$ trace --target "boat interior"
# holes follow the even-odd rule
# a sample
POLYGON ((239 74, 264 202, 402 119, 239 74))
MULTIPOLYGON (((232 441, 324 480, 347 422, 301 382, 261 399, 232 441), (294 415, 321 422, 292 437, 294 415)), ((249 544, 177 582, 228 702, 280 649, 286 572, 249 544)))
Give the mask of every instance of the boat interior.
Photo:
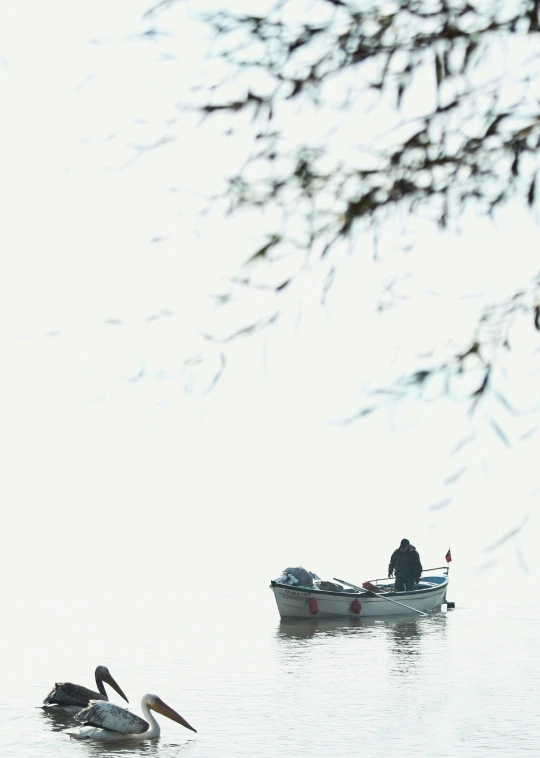
MULTIPOLYGON (((318 590, 328 592, 341 592, 349 594, 355 594, 359 591, 364 592, 368 591, 394 592, 394 583, 386 579, 376 579, 369 581, 363 583, 361 587, 355 585, 351 585, 342 580, 335 579, 331 581, 322 579, 312 572, 307 572, 303 570, 304 573, 297 572, 291 573, 285 573, 274 581, 277 583, 295 587, 299 589, 310 590, 318 590)), ((416 586, 416 590, 424 590, 433 588, 447 581, 447 574, 443 575, 423 576, 420 581, 416 586)))

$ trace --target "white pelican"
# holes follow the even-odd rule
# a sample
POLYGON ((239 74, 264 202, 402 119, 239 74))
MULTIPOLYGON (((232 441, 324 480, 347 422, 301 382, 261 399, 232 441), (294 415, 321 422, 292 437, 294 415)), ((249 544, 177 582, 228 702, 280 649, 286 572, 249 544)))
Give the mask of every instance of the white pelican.
POLYGON ((84 726, 62 730, 74 739, 85 740, 116 741, 128 739, 138 741, 148 740, 160 736, 160 726, 150 711, 155 711, 193 731, 197 731, 180 715, 165 703, 158 696, 151 694, 145 694, 141 701, 141 707, 145 720, 125 709, 105 701, 92 701, 88 707, 76 714, 75 720, 81 722, 84 726))
POLYGON ((43 702, 43 708, 52 711, 56 711, 64 713, 77 713, 82 709, 87 707, 92 700, 99 700, 108 701, 108 697, 103 683, 105 682, 111 686, 126 702, 130 702, 110 673, 107 667, 103 666, 98 666, 95 671, 95 680, 98 688, 98 692, 93 691, 85 687, 68 682, 56 683, 54 687, 46 697, 43 702))

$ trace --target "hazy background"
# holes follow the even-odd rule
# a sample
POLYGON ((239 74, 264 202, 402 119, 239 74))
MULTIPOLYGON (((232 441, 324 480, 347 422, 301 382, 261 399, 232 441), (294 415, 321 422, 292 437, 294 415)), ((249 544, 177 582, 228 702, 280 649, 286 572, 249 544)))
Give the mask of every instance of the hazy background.
POLYGON ((176 107, 195 79, 205 45, 204 33, 189 22, 189 4, 180 4, 160 23, 140 20, 149 3, 16 3, 0 7, 1 164, 0 289, 2 475, 0 481, 4 626, 0 644, 4 685, 2 695, 3 755, 52 756, 106 752, 68 743, 35 707, 57 679, 91 685, 96 664, 108 664, 136 710, 145 690, 162 695, 200 730, 195 740, 168 724, 161 744, 137 750, 172 756, 185 748, 204 754, 293 755, 345 755, 361 741, 365 755, 382 755, 391 740, 417 753, 485 755, 486 744, 505 757, 534 746, 532 705, 539 678, 534 659, 538 621, 534 548, 538 533, 538 342, 532 323, 520 324, 502 383, 520 412, 516 415, 495 401, 470 418, 466 406, 436 392, 428 403, 411 392, 407 400, 382 399, 379 413, 347 423, 365 403, 366 393, 407 369, 411 355, 468 334, 484 299, 503 297, 537 268, 538 230, 514 207, 498 218, 498 226, 466 218, 460 238, 438 237, 418 226, 408 258, 388 253, 387 262, 374 267, 371 253, 346 258, 324 308, 319 300, 323 273, 305 271, 274 329, 226 343, 207 341, 267 308, 263 293, 216 312, 212 298, 263 232, 251 220, 201 214, 207 194, 218 190, 237 157, 214 130, 176 107), (282 627, 267 583, 289 564, 359 583, 385 574, 390 554, 404 536, 417 545, 425 568, 441 566, 451 545, 451 593, 457 612, 437 615, 427 624, 282 627), (418 709, 434 718, 405 723, 393 694, 405 679, 416 689, 418 709), (379 292, 395 278, 404 301, 383 321, 375 314, 379 292), (175 33, 141 35, 153 27, 175 33))
MULTIPOLYGON (((375 267, 369 254, 346 259, 325 307, 320 307, 320 275, 308 271, 286 305, 279 325, 258 336, 222 344, 204 340, 261 307, 256 297, 217 314, 211 298, 262 230, 240 220, 201 215, 205 194, 220 188, 236 157, 212 129, 175 107, 193 82, 205 43, 203 32, 189 23, 189 6, 178 7, 159 25, 175 35, 145 34, 154 24, 141 19, 149 4, 51 2, 4 6, 0 11, 1 176, 1 404, 3 459, 0 493, 3 509, 3 596, 15 642, 18 619, 44 613, 38 624, 55 624, 55 612, 63 619, 57 646, 42 652, 55 663, 36 685, 37 700, 55 677, 70 676, 63 640, 83 623, 106 623, 107 637, 117 626, 131 628, 133 609, 162 607, 205 617, 213 603, 226 609, 230 582, 240 582, 268 624, 277 620, 267 582, 287 565, 303 565, 325 577, 337 576, 357 582, 383 575, 391 552, 405 536, 418 547, 425 567, 440 566, 450 545, 457 602, 471 575, 492 587, 533 586, 536 569, 532 549, 538 533, 538 438, 534 434, 538 400, 537 332, 527 323, 519 331, 505 381, 524 412, 514 417, 496 405, 470 419, 464 406, 442 395, 427 403, 413 395, 355 423, 346 423, 362 405, 364 393, 407 367, 409 351, 427 349, 467 331, 479 310, 478 293, 500 298, 537 266, 538 232, 526 216, 512 207, 494 225, 467 218, 458 241, 417 229, 412 256, 375 267), (404 303, 382 324, 374 311, 380 288, 393 277, 404 283, 404 303), (198 597, 200 588, 211 588, 211 599, 198 597)), ((99 634, 95 650, 85 650, 84 684, 108 652, 99 634)), ((236 594, 233 607, 250 617, 236 594)))

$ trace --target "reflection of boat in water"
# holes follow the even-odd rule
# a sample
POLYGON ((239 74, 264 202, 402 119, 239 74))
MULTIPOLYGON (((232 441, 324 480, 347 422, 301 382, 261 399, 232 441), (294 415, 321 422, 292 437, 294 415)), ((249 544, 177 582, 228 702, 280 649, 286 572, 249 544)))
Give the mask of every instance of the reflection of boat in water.
POLYGON ((409 618, 401 617, 388 625, 387 636, 390 652, 397 656, 398 660, 403 656, 414 656, 420 653, 421 647, 421 639, 426 629, 426 625, 418 618, 409 618))
POLYGON ((271 581, 270 587, 273 591, 281 618, 314 618, 321 619, 381 617, 411 614, 423 614, 440 609, 441 605, 445 602, 448 583, 448 567, 441 567, 440 574, 423 576, 414 591, 395 592, 388 579, 366 582, 362 587, 321 581, 305 579, 303 583, 297 581, 293 583, 290 574, 271 581))
POLYGON ((353 642, 353 637, 359 641, 361 650, 373 650, 373 642, 377 640, 384 643, 384 650, 390 653, 400 667, 422 653, 431 637, 439 643, 445 632, 447 620, 447 613, 440 613, 424 618, 400 615, 383 618, 321 619, 314 617, 307 619, 280 619, 274 635, 287 660, 310 655, 322 646, 331 645, 337 642, 341 650, 341 643, 337 640, 353 642))
MULTIPOLYGON (((349 635, 355 633, 357 630, 365 628, 367 622, 355 617, 347 620, 339 619, 320 619, 312 617, 308 619, 299 619, 295 618, 287 619, 281 619, 276 633, 279 638, 288 639, 307 639, 319 635, 327 637, 337 637, 341 635, 349 635)), ((372 623, 378 623, 373 620, 372 623)))

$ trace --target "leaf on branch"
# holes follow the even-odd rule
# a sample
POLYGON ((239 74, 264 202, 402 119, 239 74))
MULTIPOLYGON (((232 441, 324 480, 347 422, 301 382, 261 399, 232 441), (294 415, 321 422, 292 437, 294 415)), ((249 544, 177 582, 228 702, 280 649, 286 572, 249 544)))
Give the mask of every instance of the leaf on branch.
POLYGON ((256 260, 256 259, 265 258, 269 251, 282 240, 280 235, 272 235, 269 240, 268 243, 261 248, 256 252, 248 259, 247 263, 250 263, 256 260))
POLYGON ((458 355, 457 358, 458 362, 462 362, 464 359, 470 355, 479 355, 480 346, 479 342, 475 341, 467 351, 462 354, 458 355))
POLYGON ((420 147, 424 147, 429 144, 429 138, 425 128, 415 134, 410 138, 404 142, 403 146, 403 150, 407 149, 411 149, 420 147))
POLYGON ((405 91, 405 85, 402 81, 398 84, 397 95, 397 107, 400 108, 401 106, 402 99, 405 91))
POLYGON ((456 472, 445 479, 443 483, 447 485, 455 482, 464 475, 464 474, 467 470, 467 466, 464 466, 456 472))
POLYGON ((357 410, 358 411, 349 417, 343 419, 327 422, 331 425, 339 424, 344 426, 353 423, 359 419, 367 416, 374 412, 377 409, 373 407, 368 407, 357 410))
POLYGON ((432 373, 430 370, 420 370, 413 373, 410 378, 409 381, 410 384, 423 384, 432 373))
POLYGON ((166 9, 170 6, 174 4, 177 0, 161 0, 142 15, 143 18, 148 18, 153 16, 166 9))
POLYGON ((403 397, 403 392, 396 389, 388 388, 381 387, 373 390, 372 394, 376 395, 380 395, 392 397, 403 397))
POLYGON ((232 294, 230 293, 222 293, 224 294, 213 295, 212 297, 215 302, 218 306, 223 306, 230 302, 232 298, 232 294))
POLYGON ((379 205, 375 198, 377 190, 373 189, 357 200, 349 202, 347 209, 344 215, 344 221, 341 230, 341 234, 345 235, 350 232, 352 226, 355 219, 372 213, 379 205))
POLYGON ((540 31, 539 14, 539 9, 538 4, 536 1, 533 6, 530 10, 528 14, 529 24, 529 33, 536 32, 540 31))
POLYGON ((484 573, 494 567, 497 563, 496 559, 492 559, 492 560, 483 563, 483 564, 479 565, 475 572, 473 572, 477 575, 484 573))
POLYGON ((447 112, 455 108, 459 105, 459 101, 457 98, 445 106, 438 106, 436 110, 437 113, 440 113, 447 112))
POLYGON ((460 441, 452 450, 450 453, 450 456, 454 456, 456 454, 467 445, 476 440, 476 436, 473 434, 460 441))
POLYGON ((239 101, 232 101, 228 103, 218 104, 217 105, 209 104, 201 106, 201 111, 204 113, 209 115, 218 111, 230 111, 235 112, 240 110, 247 105, 247 100, 243 100, 239 101))
POLYGON ((457 38, 467 36, 467 32, 464 32, 457 27, 451 24, 447 24, 440 33, 440 37, 444 39, 453 40, 457 38))
POLYGON ((280 315, 279 311, 274 313, 274 314, 267 318, 253 323, 248 326, 239 329, 224 337, 217 337, 208 333, 200 332, 202 338, 213 343, 226 343, 238 338, 239 337, 258 333, 266 328, 276 322, 280 315))
POLYGON ((532 207, 534 203, 536 194, 536 176, 535 176, 532 181, 528 192, 527 198, 527 202, 530 208, 531 207, 532 207))
POLYGON ((471 407, 471 413, 472 413, 482 397, 486 390, 488 386, 491 372, 491 367, 488 367, 486 371, 483 379, 481 383, 477 389, 472 393, 471 397, 473 400, 471 407))
POLYGON ((445 70, 444 61, 441 55, 437 51, 435 54, 435 67, 437 86, 439 88, 444 79, 445 75, 445 70))
POLYGON ((224 354, 220 352, 220 363, 219 367, 212 378, 207 387, 205 393, 210 393, 211 391, 216 385, 221 378, 227 365, 227 361, 224 354))
POLYGON ((498 127, 502 120, 508 117, 509 113, 503 113, 498 115, 492 122, 489 126, 484 136, 484 138, 494 135, 498 131, 498 127))
POLYGON ((519 414, 517 411, 508 400, 500 391, 496 391, 494 394, 497 398, 511 414, 515 416, 519 414))
POLYGON ((512 446, 510 441, 501 428, 492 418, 490 422, 493 428, 497 434, 504 444, 508 447, 512 446))
POLYGON ((478 47, 478 41, 472 36, 467 45, 465 54, 463 68, 465 72, 470 63, 471 57, 478 47))
POLYGON ((452 502, 452 498, 447 498, 440 501, 429 506, 428 510, 433 511, 441 510, 442 509, 446 507, 452 502))
POLYGON ((530 514, 527 514, 522 521, 518 526, 509 531, 500 538, 495 542, 485 548, 484 547, 484 552, 490 552, 496 549, 502 545, 509 540, 517 536, 521 532, 523 528, 530 518, 530 514))
POLYGON ((337 271, 336 266, 332 266, 328 272, 325 278, 321 299, 321 303, 324 307, 326 305, 328 294, 335 280, 337 271))
POLYGON ((365 60, 373 55, 373 51, 371 47, 362 43, 360 43, 352 55, 351 58, 352 63, 359 63, 365 60))
POLYGON ((518 176, 519 170, 519 162, 521 151, 521 149, 516 149, 514 153, 514 157, 511 168, 511 172, 514 177, 518 176))

